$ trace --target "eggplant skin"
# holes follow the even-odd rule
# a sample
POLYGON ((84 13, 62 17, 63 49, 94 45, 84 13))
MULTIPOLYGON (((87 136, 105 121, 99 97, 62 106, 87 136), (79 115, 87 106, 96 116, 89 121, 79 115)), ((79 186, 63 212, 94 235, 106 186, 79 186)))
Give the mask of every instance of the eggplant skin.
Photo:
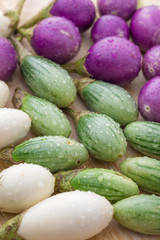
POLYGON ((80 119, 77 126, 77 130, 80 141, 87 149, 91 155, 95 158, 99 160, 106 161, 113 161, 117 160, 123 156, 126 150, 127 143, 123 133, 118 123, 117 123, 112 119, 106 116, 106 115, 94 113, 90 113, 80 118, 80 119))
POLYGON ((22 143, 15 147, 12 153, 12 157, 14 161, 19 162, 23 162, 37 164, 39 165, 47 168, 53 173, 63 170, 67 170, 72 169, 81 165, 88 160, 88 153, 86 149, 83 145, 72 139, 61 136, 43 136, 45 137, 40 137, 32 138, 22 143))
POLYGON ((159 235, 160 233, 160 203, 160 198, 159 196, 151 195, 145 195, 141 194, 141 195, 134 196, 120 201, 114 204, 114 218, 121 224, 127 228, 134 231, 141 233, 153 235, 159 235))
POLYGON ((24 77, 27 84, 34 94, 39 97, 44 98, 49 101, 55 104, 59 107, 67 107, 73 103, 75 101, 76 97, 76 88, 71 78, 68 73, 57 64, 49 60, 42 57, 36 56, 25 56, 22 63, 21 67, 22 73, 24 77))
POLYGON ((113 119, 117 122, 122 126, 124 126, 136 120, 138 116, 138 108, 134 100, 128 92, 123 88, 119 86, 113 84, 97 81, 94 82, 90 84, 89 84, 85 87, 84 87, 82 95, 84 100, 91 110, 98 113, 105 114, 113 119))
POLYGON ((135 182, 139 185, 138 186, 146 192, 151 193, 158 195, 160 195, 160 161, 157 160, 152 158, 144 157, 137 157, 133 158, 129 158, 123 161, 120 165, 120 169, 123 174, 130 178, 135 182))
POLYGON ((160 159, 160 123, 151 122, 147 121, 137 121, 127 125, 124 130, 124 134, 126 138, 129 143, 134 149, 147 156, 152 157, 158 159, 160 159))

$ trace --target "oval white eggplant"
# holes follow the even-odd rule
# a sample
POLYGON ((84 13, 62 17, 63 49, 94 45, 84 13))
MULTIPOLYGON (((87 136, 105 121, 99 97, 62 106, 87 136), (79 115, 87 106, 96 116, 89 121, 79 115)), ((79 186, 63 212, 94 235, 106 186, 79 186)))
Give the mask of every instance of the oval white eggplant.
POLYGON ((31 125, 31 120, 29 116, 24 112, 20 110, 8 108, 1 108, 0 111, 0 148, 8 147, 9 146, 18 142, 24 138, 27 134, 30 129, 31 125))
POLYGON ((6 212, 15 213, 19 213, 25 210, 43 200, 51 196, 54 191, 55 179, 51 173, 47 169, 42 167, 38 165, 30 164, 21 164, 12 166, 7 169, 3 170, 0 174, 0 210, 6 212))
POLYGON ((10 92, 8 87, 6 83, 5 82, 0 80, 0 108, 6 107, 5 106, 7 103, 9 99, 10 92))
POLYGON ((21 237, 27 240, 45 240, 43 239, 52 240, 84 240, 89 238, 97 234, 107 227, 111 220, 113 215, 113 208, 109 201, 102 197, 96 194, 91 192, 74 191, 72 192, 67 192, 56 195, 47 199, 36 205, 27 211, 24 215, 17 231, 17 234, 21 237))
POLYGON ((9 17, 5 16, 4 12, 2 11, 0 11, 0 36, 4 37, 8 37, 9 33, 10 35, 11 27, 11 19, 9 17))

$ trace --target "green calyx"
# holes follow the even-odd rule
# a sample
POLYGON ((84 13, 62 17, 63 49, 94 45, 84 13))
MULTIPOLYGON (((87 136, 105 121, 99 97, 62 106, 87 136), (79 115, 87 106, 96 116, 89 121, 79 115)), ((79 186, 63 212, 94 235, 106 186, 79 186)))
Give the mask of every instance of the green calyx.
POLYGON ((82 78, 80 79, 73 79, 74 82, 81 97, 83 98, 83 91, 85 87, 94 82, 96 81, 89 78, 82 78))
POLYGON ((23 24, 20 28, 26 29, 27 28, 33 27, 36 24, 42 20, 51 16, 53 16, 50 13, 50 11, 53 5, 56 1, 57 0, 52 1, 54 0, 52 0, 51 3, 49 3, 46 7, 41 10, 34 16, 29 20, 23 24))
POLYGON ((33 32, 34 28, 25 29, 21 28, 19 28, 18 31, 23 37, 28 38, 26 39, 30 42, 33 35, 33 32))
POLYGON ((64 112, 70 116, 75 122, 77 125, 81 117, 85 116, 86 115, 91 113, 91 112, 86 110, 78 112, 70 108, 66 108, 65 107, 64 112))
POLYGON ((17 235, 16 232, 17 231, 23 217, 24 213, 19 215, 18 215, 14 218, 13 218, 5 223, 1 228, 0 231, 0 239, 3 240, 25 240, 25 239, 17 235))
POLYGON ((56 179, 55 191, 57 192, 61 192, 70 191, 74 190, 71 184, 71 180, 80 172, 83 170, 79 169, 76 169, 78 170, 73 170, 62 172, 58 172, 58 173, 54 175, 56 179))
POLYGON ((74 63, 68 63, 61 66, 66 70, 71 73, 76 73, 82 76, 93 76, 91 75, 90 75, 85 67, 85 63, 86 59, 87 56, 85 56, 83 57, 76 62, 74 63))
POLYGON ((19 1, 15 9, 16 10, 7 10, 4 12, 5 16, 9 17, 11 21, 10 30, 8 36, 5 37, 9 37, 15 30, 19 22, 19 17, 22 10, 22 8, 25 2, 25 0, 19 0, 19 1))

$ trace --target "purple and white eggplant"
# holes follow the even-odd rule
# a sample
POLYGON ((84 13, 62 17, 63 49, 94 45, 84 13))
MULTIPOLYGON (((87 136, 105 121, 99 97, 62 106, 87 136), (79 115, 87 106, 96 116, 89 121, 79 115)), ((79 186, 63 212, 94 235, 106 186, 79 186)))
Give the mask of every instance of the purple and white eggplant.
POLYGON ((160 122, 160 113, 159 109, 160 103, 160 93, 159 95, 160 89, 160 77, 155 77, 150 80, 144 85, 139 94, 138 101, 138 106, 141 113, 141 114, 145 120, 157 122, 160 122))
POLYGON ((115 36, 120 37, 124 37, 128 39, 129 39, 129 28, 125 20, 120 17, 111 15, 106 15, 104 16, 103 16, 96 21, 92 29, 91 36, 94 42, 95 42, 106 37, 115 36))
POLYGON ((37 54, 49 59, 57 63, 61 64, 66 62, 73 58, 76 55, 80 48, 81 42, 81 36, 79 31, 75 24, 69 20, 63 17, 50 17, 41 21, 34 29, 35 30, 25 29, 21 29, 18 31, 30 41, 32 46, 37 53, 37 54))
POLYGON ((33 26, 43 19, 44 19, 51 16, 57 16, 64 17, 70 20, 78 27, 81 32, 87 30, 92 24, 95 18, 95 8, 93 2, 90 0, 54 0, 54 1, 41 10, 32 18, 22 25, 21 28, 28 28, 33 26))
POLYGON ((132 16, 136 9, 137 5, 137 0, 98 0, 98 8, 100 12, 101 16, 102 15, 110 14, 119 16, 127 20, 132 16))
POLYGON ((145 52, 152 47, 158 44, 160 44, 160 7, 152 5, 153 6, 149 6, 139 9, 134 15, 131 22, 131 32, 134 42, 138 45, 142 52, 145 52))
POLYGON ((135 79, 138 75, 142 65, 142 57, 139 48, 135 44, 128 40, 124 38, 116 37, 109 37, 98 41, 89 49, 87 55, 79 60, 75 63, 69 63, 64 65, 63 67, 70 72, 74 72, 84 76, 88 75, 96 79, 120 85, 124 85, 130 82, 135 79))
POLYGON ((16 52, 13 46, 9 40, 3 37, 0 37, 0 80, 6 81, 7 80, 11 77, 15 70, 17 65, 17 61, 16 52))

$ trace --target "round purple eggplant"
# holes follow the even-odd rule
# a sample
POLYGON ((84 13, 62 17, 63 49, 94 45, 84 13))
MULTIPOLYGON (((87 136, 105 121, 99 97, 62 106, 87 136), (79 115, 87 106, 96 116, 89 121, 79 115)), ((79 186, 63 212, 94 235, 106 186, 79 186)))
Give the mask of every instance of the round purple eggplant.
POLYGON ((53 16, 58 16, 65 17, 70 20, 74 22, 74 24, 78 27, 80 31, 84 31, 88 29, 92 24, 95 18, 95 9, 94 5, 91 0, 57 0, 55 4, 53 6, 50 12, 53 16))
POLYGON ((90 74, 96 79, 120 85, 123 85, 132 81, 137 77, 142 65, 142 59, 141 54, 139 48, 135 44, 128 40, 124 38, 116 37, 109 37, 101 40, 97 42, 89 49, 89 53, 86 59, 85 63, 85 67, 90 74))
POLYGON ((132 81, 137 77, 142 66, 142 56, 140 51, 138 47, 134 43, 130 41, 125 38, 115 37, 108 37, 98 41, 92 45, 88 52, 85 56, 74 63, 68 63, 63 66, 67 71, 80 74, 82 76, 90 76, 93 78, 122 86, 132 81))
POLYGON ((57 63, 61 64, 66 62, 73 58, 76 55, 80 48, 81 42, 81 36, 77 27, 69 20, 63 17, 51 17, 41 21, 35 28, 33 32, 33 36, 31 38, 31 44, 34 49, 37 53, 37 54, 45 57, 57 63))
POLYGON ((0 79, 4 81, 6 81, 11 77, 15 70, 17 65, 17 61, 16 52, 13 46, 9 40, 5 38, 1 37, 0 38, 0 79))
POLYGON ((160 7, 152 5, 153 6, 149 6, 139 9, 134 15, 131 22, 131 29, 130 27, 131 32, 134 42, 138 45, 142 52, 145 52, 152 47, 158 44, 160 44, 160 7))
POLYGON ((92 29, 91 36, 94 42, 95 42, 106 37, 115 36, 121 37, 125 37, 125 38, 129 39, 129 28, 125 20, 120 17, 111 15, 106 15, 104 16, 103 16, 96 21, 92 29))
POLYGON ((155 77, 150 80, 144 85, 139 94, 138 101, 138 106, 141 113, 141 114, 145 120, 157 122, 160 122, 160 113, 159 109, 160 103, 160 77, 155 77))
POLYGON ((111 14, 112 15, 116 15, 121 17, 127 20, 132 16, 136 9, 137 5, 137 0, 98 0, 98 8, 100 12, 101 15, 111 14))
POLYGON ((160 76, 160 45, 157 45, 148 50, 144 56, 143 63, 143 72, 147 80, 148 80, 157 76, 160 76))

